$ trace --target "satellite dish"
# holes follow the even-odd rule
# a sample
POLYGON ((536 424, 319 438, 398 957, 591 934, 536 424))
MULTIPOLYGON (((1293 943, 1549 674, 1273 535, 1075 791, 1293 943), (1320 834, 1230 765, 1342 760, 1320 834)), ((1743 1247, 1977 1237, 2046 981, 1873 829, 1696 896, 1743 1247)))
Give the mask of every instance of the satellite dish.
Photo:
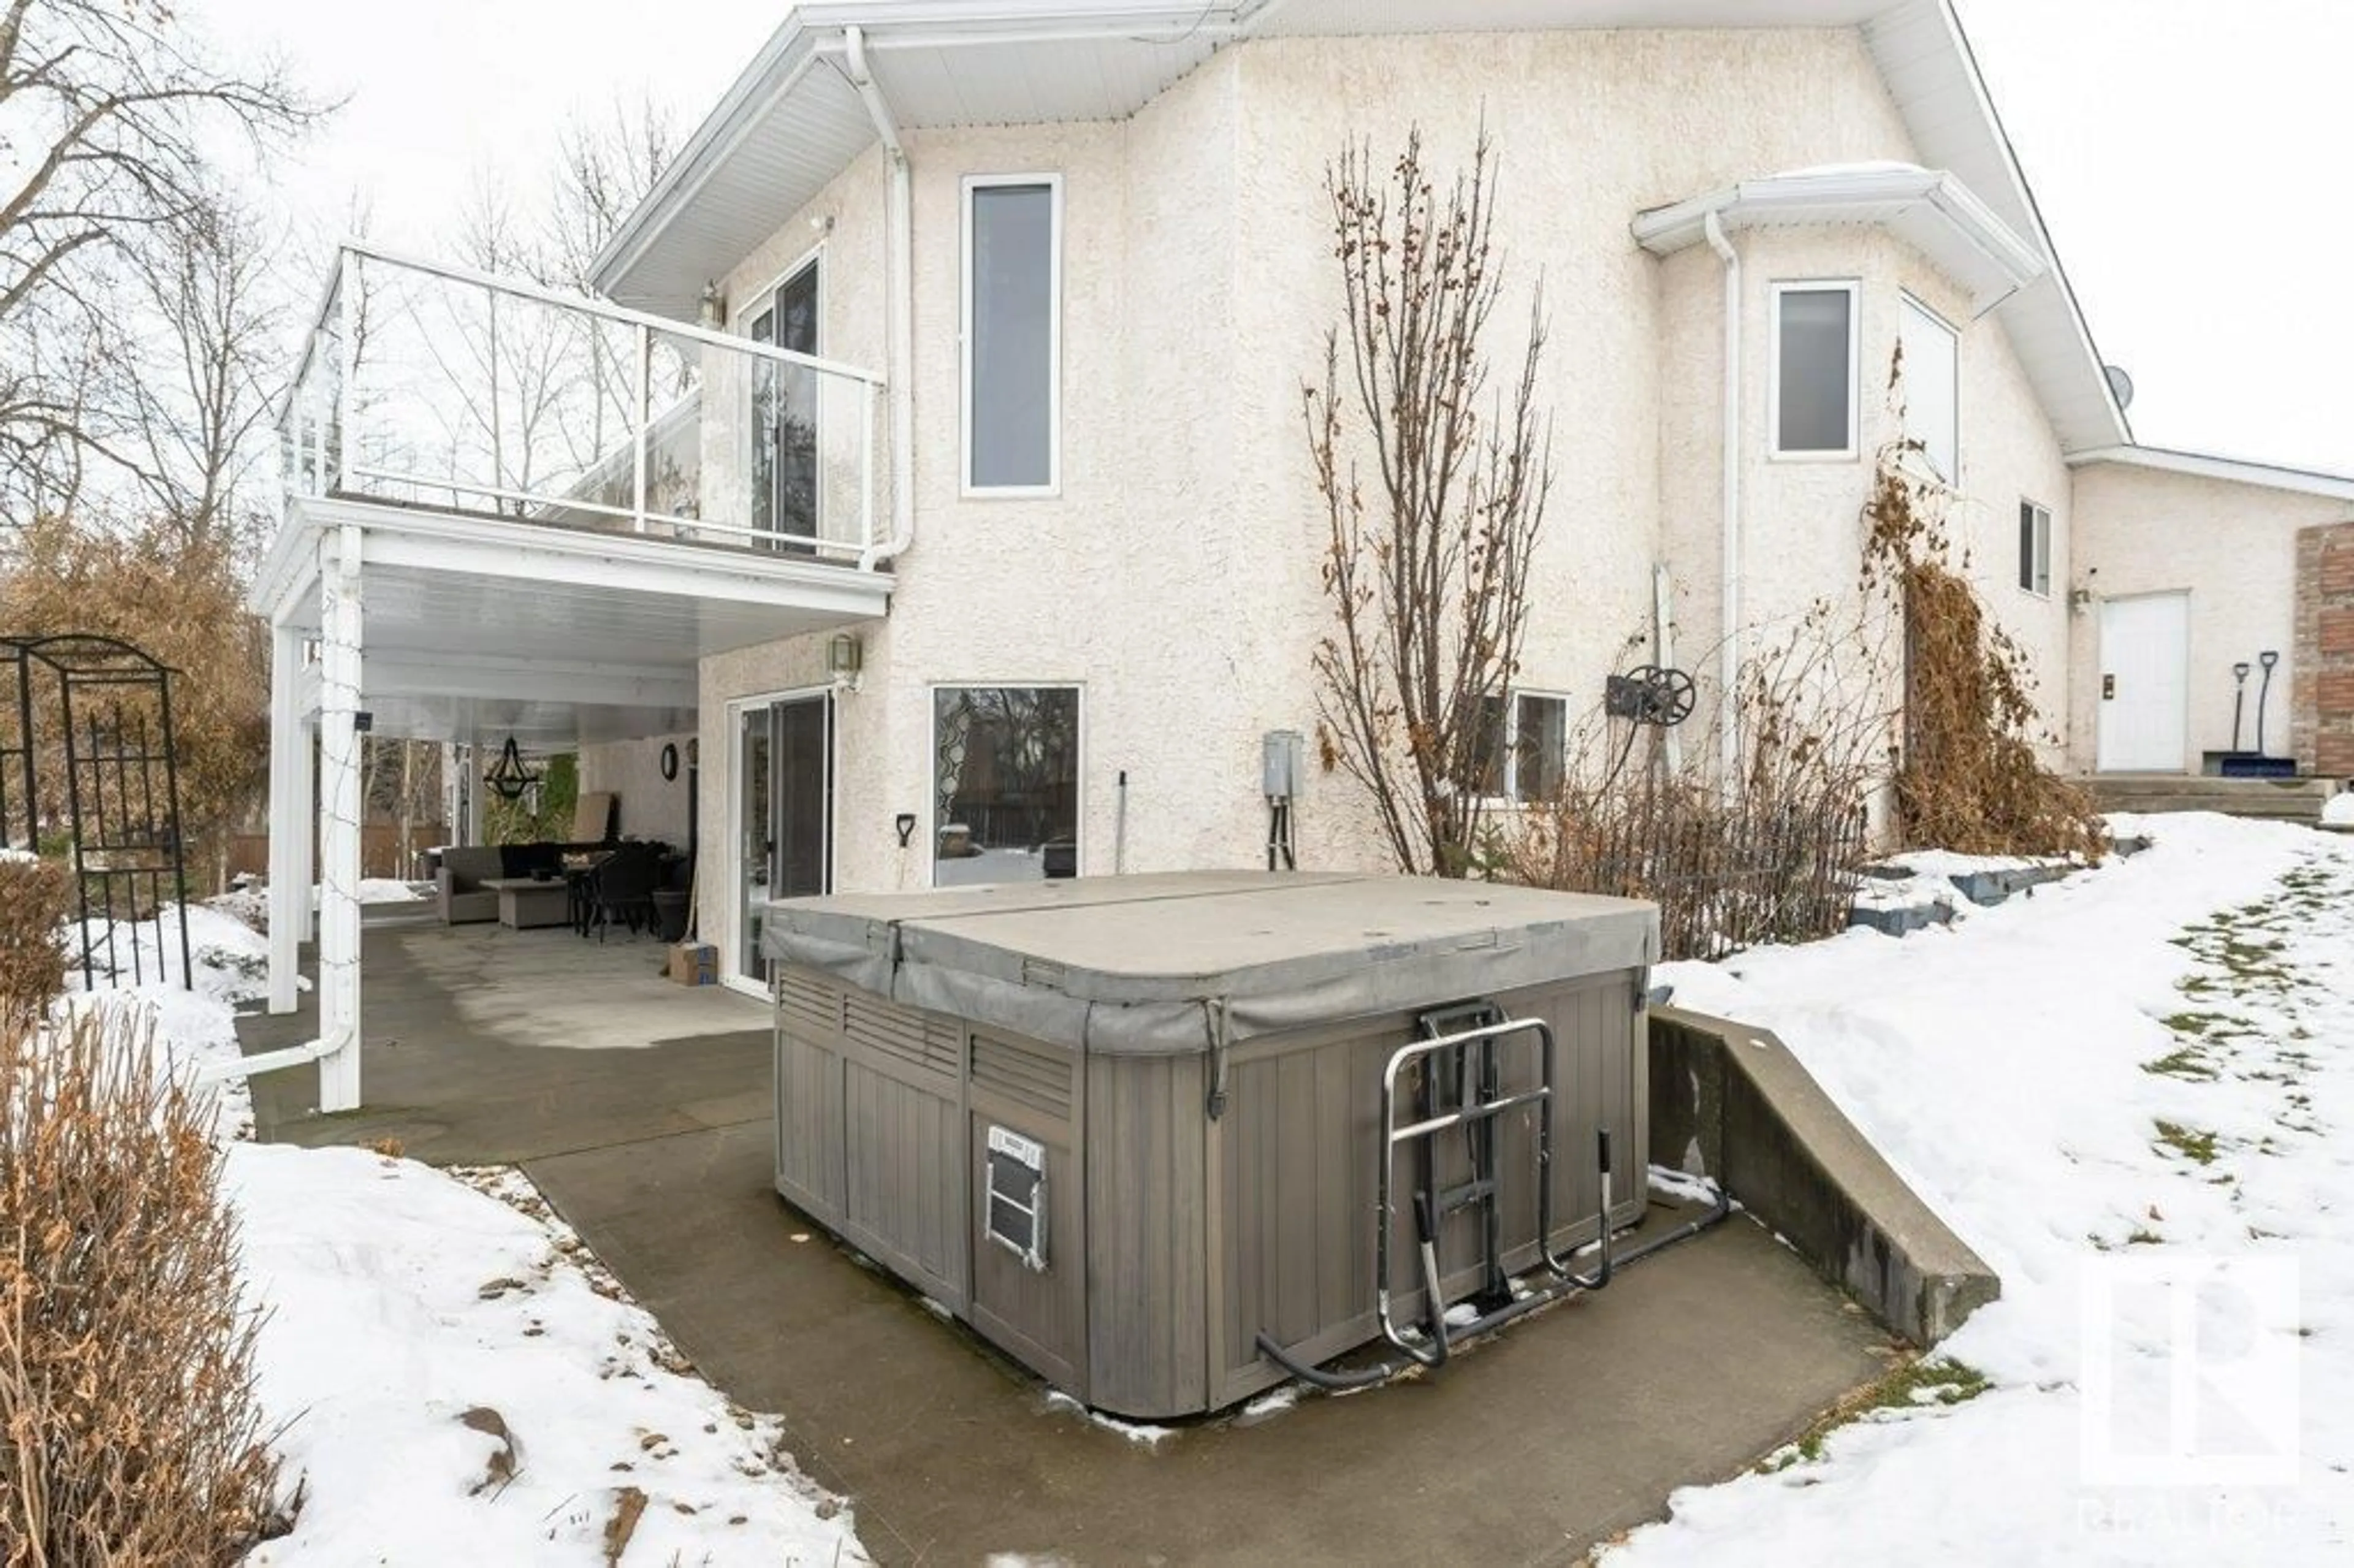
POLYGON ((2104 366, 2104 372, 2120 411, 2129 408, 2135 396, 2135 385, 2129 374, 2120 366, 2112 365, 2104 366))

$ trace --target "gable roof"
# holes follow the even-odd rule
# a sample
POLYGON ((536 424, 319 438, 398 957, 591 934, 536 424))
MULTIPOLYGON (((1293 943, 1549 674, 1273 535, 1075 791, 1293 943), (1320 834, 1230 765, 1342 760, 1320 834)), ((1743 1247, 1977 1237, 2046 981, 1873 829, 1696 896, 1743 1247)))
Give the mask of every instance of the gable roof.
POLYGON ((2132 436, 1949 0, 1488 0, 1475 7, 1446 0, 815 0, 793 8, 599 258, 591 277, 599 289, 623 304, 690 320, 706 281, 731 268, 875 142, 875 130, 840 61, 844 27, 863 29, 870 68, 903 128, 1125 118, 1227 44, 1258 37, 1606 27, 1859 27, 1925 165, 1953 175, 2044 265, 1997 313, 2064 451, 2126 445, 2132 436))
POLYGON ((2248 484, 2354 503, 2354 475, 2288 467, 2280 464, 2135 444, 2071 453, 2066 460, 2071 468, 2113 463, 2248 484))

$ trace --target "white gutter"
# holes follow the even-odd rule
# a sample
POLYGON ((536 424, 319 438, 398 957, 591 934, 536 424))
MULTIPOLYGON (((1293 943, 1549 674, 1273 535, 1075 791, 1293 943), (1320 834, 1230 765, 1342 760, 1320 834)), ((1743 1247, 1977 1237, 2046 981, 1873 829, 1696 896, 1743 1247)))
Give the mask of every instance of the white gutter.
POLYGON ((1723 262, 1723 351, 1720 685, 1720 787, 1723 799, 1730 805, 1741 793, 1739 698, 1742 532, 1740 524, 1742 278, 1740 258, 1726 238, 1716 210, 1703 214, 1702 226, 1706 241, 1723 262))
POLYGON ((892 449, 892 534, 881 545, 870 543, 858 560, 861 570, 870 570, 905 552, 913 543, 915 525, 913 439, 913 367, 912 182, 909 163, 894 118, 868 67, 864 28, 854 24, 842 28, 842 48, 848 78, 870 116, 885 153, 888 175, 886 225, 886 323, 890 440, 892 449))

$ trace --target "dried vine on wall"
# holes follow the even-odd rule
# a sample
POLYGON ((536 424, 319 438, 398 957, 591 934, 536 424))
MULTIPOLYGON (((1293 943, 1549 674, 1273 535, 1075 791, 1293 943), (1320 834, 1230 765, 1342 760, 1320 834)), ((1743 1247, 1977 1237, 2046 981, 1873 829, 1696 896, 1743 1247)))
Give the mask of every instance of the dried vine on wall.
POLYGON ((1906 471, 1903 457, 1921 449, 1918 441, 1900 440, 1882 449, 1863 516, 1862 587, 1892 597, 1900 613, 1904 641, 1903 744, 1893 784, 1896 825, 1902 842, 1984 854, 2073 855, 2096 860, 2105 850, 2106 836, 2088 795, 2042 766, 2037 747, 2057 745, 2042 728, 2026 651, 1992 619, 1953 554, 1940 492, 1906 471))

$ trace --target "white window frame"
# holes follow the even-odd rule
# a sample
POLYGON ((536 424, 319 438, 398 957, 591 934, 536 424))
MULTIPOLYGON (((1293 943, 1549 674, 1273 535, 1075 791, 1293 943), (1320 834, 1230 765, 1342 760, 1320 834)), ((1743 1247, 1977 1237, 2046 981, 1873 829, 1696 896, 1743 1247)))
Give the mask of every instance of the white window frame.
POLYGON ((742 891, 744 875, 740 777, 743 715, 749 709, 766 709, 780 703, 823 700, 835 740, 828 758, 827 893, 834 892, 841 825, 841 707, 837 687, 828 684, 783 688, 727 698, 722 703, 725 810, 721 825, 727 837, 722 859, 725 882, 725 936, 717 974, 724 987, 765 1000, 769 994, 769 984, 759 974, 743 974, 737 961, 745 937, 742 891))
POLYGON ((960 497, 966 499, 1037 499, 1059 497, 1061 491, 1063 288, 1065 226, 1064 183, 1060 173, 967 175, 960 192, 960 497), (973 262, 974 193, 984 189, 1042 185, 1050 190, 1051 220, 1049 288, 1048 472, 1045 484, 1023 486, 978 486, 972 483, 973 262))
MULTIPOLYGON (((1904 308, 1915 310, 1931 323, 1946 332, 1953 344, 1951 399, 1954 414, 1952 474, 1939 474, 1923 451, 1921 465, 1926 476, 1951 491, 1960 491, 1963 463, 1961 374, 1962 370, 1961 331, 1938 311, 1909 291, 1900 291, 1899 344, 1903 343, 1904 308)), ((1908 360, 1903 372, 1908 384, 1913 371, 1908 360)), ((1908 440, 1912 438, 1909 428, 1902 432, 1908 440)), ((1912 399, 1906 398, 1908 410, 1912 399)))
POLYGON ((1771 461, 1796 462, 1838 462, 1857 461, 1861 451, 1860 435, 1861 315, 1861 286, 1860 279, 1779 279, 1769 285, 1767 408, 1767 452, 1771 461), (1847 383, 1847 441, 1843 450, 1785 450, 1780 445, 1779 394, 1782 354, 1782 297, 1787 293, 1818 293, 1836 291, 1847 294, 1850 321, 1850 351, 1847 383))
POLYGON ((1500 792, 1483 797, 1491 808, 1520 809, 1542 802, 1523 800, 1520 792, 1519 767, 1521 752, 1520 701, 1524 698, 1555 701, 1562 705, 1564 745, 1560 765, 1565 779, 1569 768, 1568 725, 1573 701, 1570 694, 1549 688, 1508 686, 1501 696, 1505 705, 1504 752, 1499 777, 1500 792))
POLYGON ((2022 510, 2032 514, 2036 524, 2030 557, 2019 562, 2015 577, 2036 575, 2038 567, 2043 585, 2040 589, 2028 580, 2018 580, 2019 590, 2039 599, 2049 599, 2051 595, 2052 545, 2052 514, 2051 508, 2022 495, 2020 502, 2022 510))
POLYGON ((925 745, 928 806, 925 813, 930 826, 924 859, 925 885, 937 888, 939 832, 943 825, 938 782, 933 774, 938 757, 938 695, 943 690, 1002 689, 1070 690, 1077 694, 1078 708, 1074 824, 1076 870, 1084 876, 1087 863, 1087 762, 1090 753, 1090 703, 1086 682, 1066 678, 1034 679, 1017 677, 1003 679, 979 678, 938 680, 927 683, 925 745))
POLYGON ((801 253, 741 302, 729 305, 731 334, 741 337, 748 337, 752 320, 763 310, 771 307, 778 291, 805 270, 814 267, 820 304, 817 319, 817 346, 811 352, 813 357, 822 357, 827 349, 826 313, 829 302, 827 241, 822 239, 801 253))

